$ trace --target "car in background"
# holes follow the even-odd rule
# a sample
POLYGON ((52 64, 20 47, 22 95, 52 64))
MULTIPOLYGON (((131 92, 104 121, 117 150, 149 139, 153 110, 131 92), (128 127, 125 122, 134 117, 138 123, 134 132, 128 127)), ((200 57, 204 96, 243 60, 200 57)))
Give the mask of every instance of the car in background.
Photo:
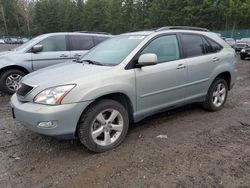
POLYGON ((17 40, 17 44, 23 44, 23 41, 21 37, 18 37, 17 40))
POLYGON ((126 33, 105 41, 91 50, 75 63, 65 63, 37 71, 24 77, 17 92, 11 97, 12 114, 14 118, 33 131, 50 136, 66 138, 79 138, 82 144, 90 150, 96 152, 102 152, 112 149, 120 144, 126 137, 130 122, 137 122, 153 114, 196 102, 202 103, 204 108, 210 111, 217 111, 222 109, 227 99, 228 93, 234 86, 237 60, 234 50, 223 40, 214 33, 202 28, 174 26, 139 32, 126 33))
POLYGON ((10 44, 19 44, 19 42, 17 38, 10 38, 10 44))
POLYGON ((27 38, 22 38, 22 43, 25 43, 29 41, 31 39, 27 38))
POLYGON ((243 61, 244 60, 248 57, 250 57, 250 46, 249 46, 245 48, 240 51, 240 57, 243 61))
POLYGON ((235 39, 231 38, 225 38, 224 40, 233 48, 235 48, 236 43, 235 39))
POLYGON ((11 39, 9 38, 5 38, 4 41, 6 44, 10 44, 11 42, 10 43, 11 39))
MULTIPOLYGON (((54 33, 44 34, 39 36, 16 48, 11 51, 0 52, 0 90, 4 92, 9 94, 13 94, 17 90, 19 86, 19 82, 22 78, 25 75, 36 70, 67 61, 71 62, 72 59, 77 59, 83 55, 89 50, 98 44, 107 39, 113 37, 110 34, 87 32, 82 33, 78 32, 73 32, 69 33, 54 33)), ((13 39, 10 40, 13 42, 13 39)))
POLYGON ((236 40, 235 49, 236 52, 239 52, 243 49, 249 46, 250 46, 250 38, 243 38, 239 40, 236 40))
POLYGON ((0 39, 0 44, 5 44, 5 43, 4 39, 0 39))
POLYGON ((5 38, 5 43, 8 44, 19 44, 19 42, 17 38, 12 37, 10 38, 5 38))

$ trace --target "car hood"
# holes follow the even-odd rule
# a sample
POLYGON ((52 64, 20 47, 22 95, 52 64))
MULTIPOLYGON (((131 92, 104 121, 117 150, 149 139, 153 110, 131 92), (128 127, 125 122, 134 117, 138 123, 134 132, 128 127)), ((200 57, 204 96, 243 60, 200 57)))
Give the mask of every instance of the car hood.
POLYGON ((5 52, 0 52, 0 57, 1 57, 8 54, 15 52, 13 51, 3 51, 5 52))
POLYGON ((42 89, 56 86, 60 85, 73 84, 80 84, 91 77, 95 78, 98 74, 98 78, 102 74, 106 73, 109 70, 113 68, 111 67, 105 66, 101 66, 89 64, 85 64, 72 62, 65 62, 67 63, 62 63, 57 65, 48 67, 34 72, 24 77, 22 81, 23 82, 29 85, 34 86, 38 86, 42 89))

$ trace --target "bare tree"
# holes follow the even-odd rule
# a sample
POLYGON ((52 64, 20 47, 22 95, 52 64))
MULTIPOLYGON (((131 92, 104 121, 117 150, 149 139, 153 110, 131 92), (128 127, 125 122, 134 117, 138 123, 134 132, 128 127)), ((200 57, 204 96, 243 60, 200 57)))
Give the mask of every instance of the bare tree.
POLYGON ((7 26, 6 21, 4 10, 2 5, 0 3, 0 11, 3 19, 5 31, 5 34, 8 35, 8 30, 7 26))
POLYGON ((18 0, 17 3, 17 7, 18 13, 22 16, 26 26, 28 33, 29 35, 31 31, 30 26, 32 18, 32 1, 28 0, 18 0))

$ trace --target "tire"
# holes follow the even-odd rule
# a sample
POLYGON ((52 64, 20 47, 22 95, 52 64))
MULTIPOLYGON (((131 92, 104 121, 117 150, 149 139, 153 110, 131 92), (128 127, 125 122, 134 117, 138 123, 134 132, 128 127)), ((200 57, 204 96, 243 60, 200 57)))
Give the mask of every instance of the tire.
POLYGON ((240 55, 241 60, 245 60, 246 56, 244 55, 240 55))
POLYGON ((225 103, 227 99, 228 93, 228 85, 226 81, 224 79, 220 78, 216 78, 210 87, 206 97, 206 99, 203 103, 203 106, 206 110, 214 112, 217 111, 221 110, 224 106, 225 103), (218 92, 218 86, 222 84, 220 92, 218 92), (225 92, 222 96, 222 86, 225 90, 225 92), (215 99, 217 96, 217 100, 215 99), (217 103, 215 102, 218 101, 217 103))
POLYGON ((86 111, 82 115, 78 124, 77 129, 77 134, 82 144, 91 151, 99 153, 107 151, 112 149, 116 147, 121 144, 121 143, 125 138, 128 130, 129 124, 129 116, 127 111, 122 104, 116 101, 108 99, 104 99, 96 102, 88 107, 86 111), (114 126, 120 127, 123 121, 123 128, 116 132, 113 130, 114 126), (115 119, 112 121, 111 114, 115 114, 118 112, 119 114, 116 116, 114 115, 115 119), (104 117, 105 123, 100 122, 104 120, 100 117, 104 117), (94 137, 94 131, 97 134, 94 137), (108 133, 111 139, 108 139, 108 133), (109 127, 112 122, 112 124, 111 128, 109 127), (111 120, 108 122, 109 117, 111 120), (97 130, 100 130, 98 134, 97 130))
POLYGON ((18 89, 18 83, 25 74, 23 71, 15 69, 12 69, 8 70, 2 73, 0 77, 0 90, 5 93, 11 95, 15 93, 16 89, 18 89), (7 84, 8 78, 9 80, 11 75, 13 77, 12 81, 13 79, 13 86, 8 86, 7 84))

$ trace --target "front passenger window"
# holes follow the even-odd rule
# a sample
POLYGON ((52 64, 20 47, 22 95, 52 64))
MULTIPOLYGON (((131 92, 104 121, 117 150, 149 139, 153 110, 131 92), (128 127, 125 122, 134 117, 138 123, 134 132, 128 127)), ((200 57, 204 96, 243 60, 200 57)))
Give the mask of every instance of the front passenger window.
POLYGON ((45 39, 38 43, 39 44, 43 45, 43 49, 42 52, 49 52, 62 51, 66 51, 66 44, 65 35, 58 35, 56 36, 51 36, 45 39))
POLYGON ((156 39, 151 42, 141 53, 141 55, 147 53, 153 53, 157 55, 158 59, 158 63, 166 62, 176 60, 180 58, 180 54, 179 50, 178 41, 176 35, 166 35, 168 36, 163 36, 156 39))

